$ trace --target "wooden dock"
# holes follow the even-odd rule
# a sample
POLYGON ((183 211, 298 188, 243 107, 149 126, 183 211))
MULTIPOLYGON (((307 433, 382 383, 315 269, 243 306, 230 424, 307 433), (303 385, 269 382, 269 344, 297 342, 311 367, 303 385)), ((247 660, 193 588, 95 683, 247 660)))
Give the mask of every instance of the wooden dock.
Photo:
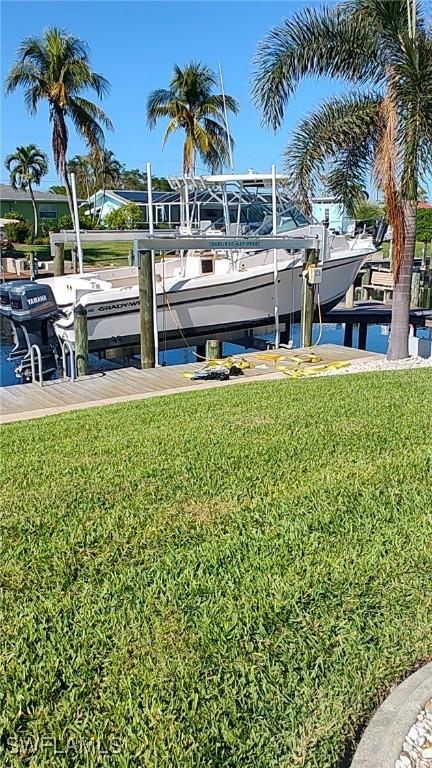
MULTIPOLYGON (((323 319, 324 323, 373 324, 390 324, 391 320, 392 306, 376 300, 369 300, 367 301, 356 301, 352 308, 346 307, 342 302, 326 313, 323 319)), ((428 327, 428 321, 432 320, 432 309, 410 308, 409 313, 409 320, 410 324, 416 327, 428 327)))
MULTIPOLYGON (((282 379, 286 376, 276 369, 274 363, 262 357, 260 351, 236 356, 250 360, 254 367, 244 370, 244 376, 233 377, 227 382, 195 382, 183 376, 203 367, 203 362, 141 370, 132 367, 106 372, 95 373, 72 382, 68 380, 56 380, 45 383, 43 387, 38 384, 17 385, 0 388, 0 423, 4 424, 9 422, 32 419, 81 409, 182 392, 199 390, 244 383, 261 380, 282 379)), ((324 363, 339 361, 355 361, 379 358, 383 355, 330 344, 324 344, 313 349, 322 359, 324 363)), ((297 349, 289 350, 282 348, 277 351, 282 355, 287 356, 309 351, 297 349)))

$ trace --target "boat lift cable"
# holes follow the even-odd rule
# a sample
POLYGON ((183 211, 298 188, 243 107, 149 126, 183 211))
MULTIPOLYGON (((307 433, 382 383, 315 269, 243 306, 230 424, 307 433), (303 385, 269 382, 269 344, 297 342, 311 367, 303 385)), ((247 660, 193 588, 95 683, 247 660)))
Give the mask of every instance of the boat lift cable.
POLYGON ((186 346, 194 356, 205 361, 206 357, 201 355, 194 351, 189 343, 177 321, 172 310, 171 305, 169 301, 167 294, 166 297, 166 302, 173 321, 183 340, 186 346))

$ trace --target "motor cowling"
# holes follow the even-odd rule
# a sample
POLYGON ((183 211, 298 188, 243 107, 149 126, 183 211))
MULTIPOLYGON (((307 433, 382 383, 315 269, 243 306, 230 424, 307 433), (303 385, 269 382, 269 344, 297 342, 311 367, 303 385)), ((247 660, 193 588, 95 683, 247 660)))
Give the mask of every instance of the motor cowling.
POLYGON ((20 358, 25 356, 28 351, 28 343, 22 327, 16 326, 12 319, 12 311, 10 294, 12 289, 17 286, 31 286, 32 284, 26 280, 15 280, 0 284, 0 314, 7 319, 11 327, 12 336, 14 345, 9 355, 9 360, 20 358))
MULTIPOLYGON (((43 283, 14 281, 9 290, 10 307, 7 309, 7 300, 4 295, 6 312, 10 312, 10 319, 16 339, 16 344, 10 355, 10 359, 23 358, 15 370, 16 376, 27 381, 31 381, 31 347, 36 344, 40 349, 42 361, 42 378, 47 379, 52 378, 57 370, 57 363, 60 352, 59 343, 55 333, 53 323, 61 314, 57 306, 51 287, 43 283)), ((38 358, 36 356, 36 374, 40 376, 38 358)))
POLYGON ((15 280, 0 284, 0 314, 5 317, 10 318, 12 314, 10 293, 13 288, 17 286, 32 286, 32 282, 25 280, 15 280))

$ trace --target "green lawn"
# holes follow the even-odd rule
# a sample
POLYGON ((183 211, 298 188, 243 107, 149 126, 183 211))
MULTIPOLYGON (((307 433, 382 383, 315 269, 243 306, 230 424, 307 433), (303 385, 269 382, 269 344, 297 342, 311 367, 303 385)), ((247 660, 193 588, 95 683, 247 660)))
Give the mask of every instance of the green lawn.
MULTIPOLYGON (((422 258, 424 253, 424 243, 417 241, 415 248, 415 254, 416 258, 422 258)), ((384 242, 382 245, 382 249, 384 256, 384 258, 389 259, 389 242, 384 242)), ((430 253, 431 245, 429 244, 427 248, 427 257, 429 258, 431 254, 430 253)))
POLYGON ((1 568, 3 587, 0 718, 4 730, 1 766, 109 766, 151 768, 338 768, 349 765, 350 751, 360 729, 392 684, 432 655, 431 529, 432 491, 432 370, 262 383, 100 408, 2 428, 3 526, 1 568), (31 754, 40 736, 55 740, 59 750, 72 738, 78 751, 52 756, 52 741, 31 754), (120 753, 109 758, 90 750, 91 739, 120 753), (12 753, 27 740, 26 758, 12 753))
MULTIPOLYGON (((83 243, 83 255, 85 264, 100 267, 114 265, 127 265, 127 261, 128 253, 132 246, 132 242, 95 242, 93 243, 83 243)), ((15 249, 26 254, 31 251, 35 251, 38 258, 42 260, 51 258, 49 246, 26 245, 16 244, 15 249)), ((65 255, 67 259, 71 258, 70 253, 72 246, 71 244, 65 244, 65 255)))

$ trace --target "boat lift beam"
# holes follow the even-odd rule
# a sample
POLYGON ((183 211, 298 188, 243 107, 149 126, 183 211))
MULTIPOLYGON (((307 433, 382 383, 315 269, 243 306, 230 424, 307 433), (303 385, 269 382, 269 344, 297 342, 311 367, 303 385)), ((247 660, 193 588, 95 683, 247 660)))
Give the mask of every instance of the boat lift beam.
MULTIPOLYGON (((139 242, 138 250, 153 250, 168 251, 193 249, 248 250, 265 250, 273 248, 291 250, 321 249, 319 234, 306 237, 301 236, 293 237, 279 235, 275 237, 268 236, 262 237, 214 237, 193 235, 181 237, 167 231, 165 235, 158 233, 152 236, 148 230, 109 230, 90 230, 80 232, 82 242, 139 242)), ((55 244, 75 242, 75 233, 70 231, 64 231, 50 234, 50 245, 53 251, 55 244)), ((317 225, 316 229, 323 229, 317 225)))
POLYGON ((304 237, 285 237, 280 235, 275 237, 220 237, 192 236, 168 238, 155 236, 151 238, 147 233, 147 237, 138 237, 138 250, 158 250, 162 251, 185 250, 207 250, 211 249, 227 251, 238 250, 244 250, 248 251, 278 249, 297 251, 309 249, 320 250, 320 240, 318 236, 304 237))

